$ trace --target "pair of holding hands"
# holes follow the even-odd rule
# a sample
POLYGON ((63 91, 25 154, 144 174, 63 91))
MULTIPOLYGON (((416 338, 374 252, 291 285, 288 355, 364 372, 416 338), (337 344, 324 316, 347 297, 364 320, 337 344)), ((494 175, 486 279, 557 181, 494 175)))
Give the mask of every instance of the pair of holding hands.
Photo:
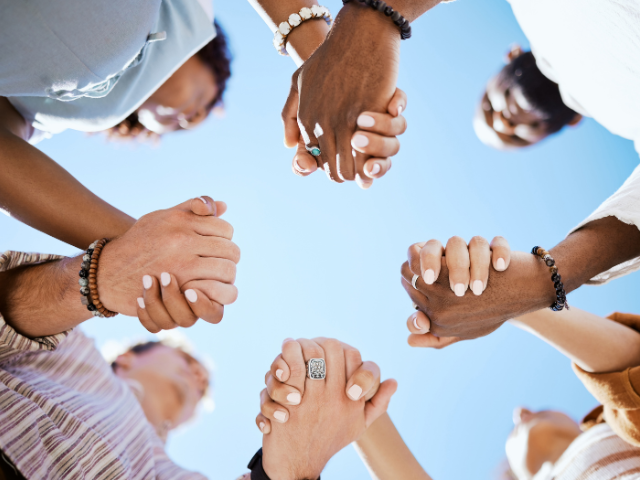
POLYGON ((316 338, 314 339, 287 339, 283 342, 281 354, 276 357, 265 377, 266 388, 260 394, 261 412, 256 419, 256 424, 263 434, 263 467, 270 479, 281 480, 304 478, 317 478, 330 458, 343 448, 358 439, 370 425, 386 411, 391 398, 397 388, 397 382, 393 378, 380 383, 380 368, 373 362, 363 362, 359 350, 335 339, 316 338), (326 379, 314 380, 307 377, 305 362, 318 358, 324 359, 326 364, 326 379))

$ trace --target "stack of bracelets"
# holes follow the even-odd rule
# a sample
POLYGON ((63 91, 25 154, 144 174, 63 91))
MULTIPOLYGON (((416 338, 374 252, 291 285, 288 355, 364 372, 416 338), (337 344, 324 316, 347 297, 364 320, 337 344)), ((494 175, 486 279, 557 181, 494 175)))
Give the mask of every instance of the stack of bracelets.
POLYGON ((333 21, 330 11, 325 6, 314 5, 311 7, 302 7, 299 12, 291 14, 287 20, 279 24, 274 36, 273 43, 279 54, 284 56, 288 55, 286 48, 287 37, 293 30, 307 20, 318 19, 324 19, 331 28, 333 21))
POLYGON ((569 305, 566 298, 566 294, 561 276, 558 272, 558 268, 555 264, 555 261, 547 251, 541 247, 534 246, 531 253, 541 258, 549 268, 551 273, 551 279, 554 283, 554 286, 556 290, 556 300, 549 308, 553 311, 560 311, 565 308, 569 309, 569 305))
MULTIPOLYGON (((401 37, 402 41, 411 37, 411 27, 409 21, 407 20, 398 12, 381 0, 356 0, 388 16, 400 29, 401 37)), ((354 0, 343 0, 344 5, 354 0)))
POLYGON ((82 304, 94 315, 102 318, 109 317, 113 317, 118 314, 109 310, 104 307, 99 299, 97 283, 97 274, 99 257, 103 248, 109 240, 105 239, 100 239, 91 244, 82 259, 81 269, 79 273, 80 278, 79 281, 82 304))

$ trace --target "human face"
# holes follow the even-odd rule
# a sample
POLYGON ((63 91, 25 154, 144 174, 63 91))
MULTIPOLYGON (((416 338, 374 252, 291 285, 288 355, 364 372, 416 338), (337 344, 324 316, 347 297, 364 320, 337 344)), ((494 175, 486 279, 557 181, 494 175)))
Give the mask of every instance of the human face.
POLYGON ((532 412, 525 408, 519 407, 514 410, 513 417, 515 426, 506 443, 506 452, 510 467, 519 480, 531 480, 545 465, 552 466, 556 462, 572 442, 582 433, 577 423, 565 414, 555 411, 548 411, 532 412))
POLYGON ((218 94, 215 75, 211 69, 195 54, 188 60, 162 85, 143 104, 137 111, 139 120, 146 128, 158 134, 163 134, 182 129, 190 129, 198 125, 207 117, 212 103, 218 94))
POLYGON ((168 422, 174 428, 192 418, 198 403, 204 395, 208 387, 209 379, 207 370, 194 358, 181 350, 162 345, 158 345, 148 350, 139 354, 128 352, 118 357, 116 373, 118 376, 138 382, 142 387, 144 392, 140 402, 149 421, 156 426, 168 422))

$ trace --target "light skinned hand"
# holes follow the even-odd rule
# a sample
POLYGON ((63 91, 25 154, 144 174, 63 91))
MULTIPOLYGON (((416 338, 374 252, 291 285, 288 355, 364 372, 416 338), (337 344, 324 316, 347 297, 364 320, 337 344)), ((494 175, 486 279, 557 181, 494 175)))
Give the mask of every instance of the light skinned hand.
MULTIPOLYGON (((396 155, 401 147, 397 136, 405 133, 407 125, 406 120, 401 114, 407 107, 407 98, 405 92, 397 88, 388 106, 387 113, 365 112, 358 116, 357 121, 358 130, 353 134, 351 141, 357 172, 354 180, 361 188, 366 189, 372 185, 374 179, 380 178, 390 170, 392 163, 390 157, 396 155)), ((300 135, 297 142, 297 151, 293 160, 292 169, 295 174, 303 177, 309 175, 317 170, 319 162, 306 150, 304 139, 300 135)), ((341 183, 345 178, 340 178, 341 183)))
POLYGON ((192 325, 198 317, 213 323, 219 322, 223 314, 223 305, 231 303, 237 298, 237 288, 233 285, 236 273, 236 265, 240 258, 240 250, 232 241, 233 227, 227 222, 217 217, 226 211, 225 202, 215 202, 209 197, 204 196, 189 200, 173 208, 153 212, 140 218, 127 232, 108 243, 103 249, 98 272, 98 289, 102 303, 110 310, 129 315, 138 315, 144 326, 152 331, 160 329, 192 325))
POLYGON ((267 474, 274 480, 308 478, 317 478, 330 458, 347 445, 357 439, 373 421, 385 412, 391 397, 397 388, 396 380, 388 380, 382 383, 376 394, 367 403, 365 394, 374 389, 379 377, 379 369, 369 362, 363 364, 358 351, 333 339, 317 338, 313 340, 301 339, 295 341, 288 338, 284 343, 280 360, 276 359, 266 377, 267 388, 261 392, 261 413, 255 421, 264 433, 270 433, 263 437, 263 465, 267 474), (323 381, 306 379, 305 362, 312 358, 324 358, 327 365, 327 378, 323 381), (350 390, 355 397, 356 389, 350 388, 356 384, 363 390, 356 401, 346 393, 350 390), (269 390, 286 405, 274 402, 269 395, 269 390), (277 376, 286 378, 286 382, 277 381, 277 376))

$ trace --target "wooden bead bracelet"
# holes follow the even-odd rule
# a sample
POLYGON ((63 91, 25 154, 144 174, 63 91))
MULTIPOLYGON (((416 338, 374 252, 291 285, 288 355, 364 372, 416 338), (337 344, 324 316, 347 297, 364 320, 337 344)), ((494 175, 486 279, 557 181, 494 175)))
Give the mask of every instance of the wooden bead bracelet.
MULTIPOLYGON (((382 0, 355 0, 366 5, 378 11, 391 18, 395 25, 399 27, 401 35, 401 39, 405 40, 410 38, 412 33, 411 29, 410 22, 404 18, 401 14, 388 5, 382 0)), ((353 0, 343 0, 343 5, 345 5, 353 0)))
POLYGON ((109 310, 102 304, 99 298, 97 280, 97 274, 99 258, 102 250, 108 241, 106 238, 93 242, 83 256, 83 260, 79 274, 80 278, 79 283, 82 297, 81 301, 93 315, 103 318, 108 318, 116 316, 118 314, 109 310))
POLYGON ((541 247, 535 246, 530 253, 541 258, 549 268, 551 273, 551 279, 554 283, 554 287, 556 291, 556 299, 553 304, 549 308, 553 311, 562 311, 564 308, 569 309, 569 305, 566 298, 566 294, 561 276, 558 272, 558 268, 555 261, 547 251, 541 247))

